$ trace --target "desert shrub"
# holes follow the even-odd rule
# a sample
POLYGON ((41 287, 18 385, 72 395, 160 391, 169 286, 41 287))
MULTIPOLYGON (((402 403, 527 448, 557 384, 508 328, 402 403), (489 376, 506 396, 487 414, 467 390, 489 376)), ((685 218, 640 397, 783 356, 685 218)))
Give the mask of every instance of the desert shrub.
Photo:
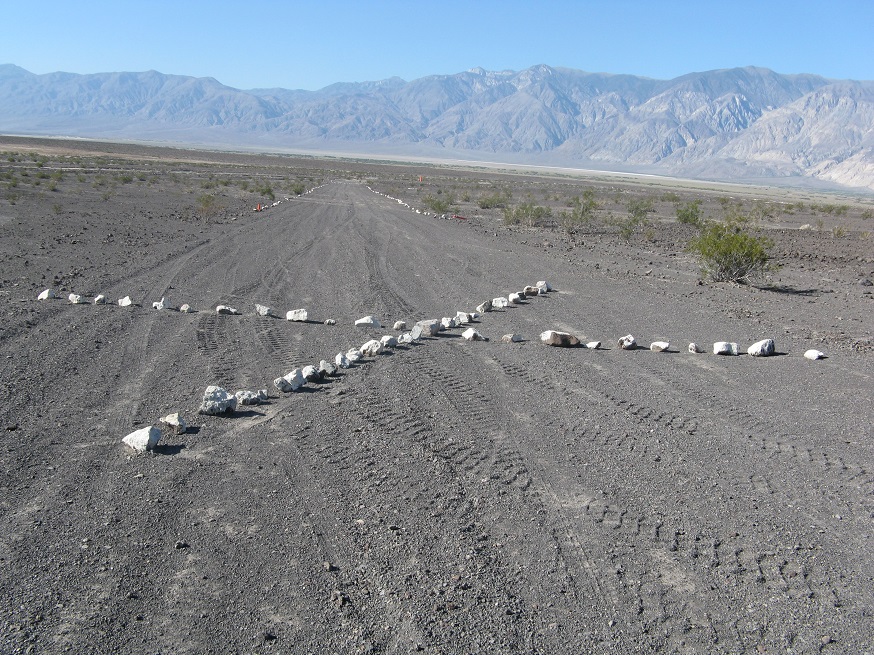
POLYGON ((551 208, 537 205, 530 203, 523 203, 515 207, 503 209, 504 219, 504 223, 508 225, 516 225, 520 224, 529 226, 533 226, 547 218, 552 216, 551 208))
POLYGON ((477 204, 481 209, 489 209, 493 208, 502 209, 506 208, 511 198, 510 192, 505 191, 497 191, 491 194, 484 194, 478 199, 477 204))
POLYGON ((873 213, 871 209, 867 209, 862 212, 861 217, 863 219, 867 220, 873 218, 874 218, 874 211, 873 213))
POLYGON ((668 202, 679 203, 681 200, 680 196, 675 192, 665 192, 660 196, 660 200, 664 202, 668 202))
POLYGON ((567 232, 573 232, 576 228, 582 224, 586 224, 592 221, 600 205, 595 198, 595 193, 593 189, 584 189, 582 196, 575 196, 568 202, 571 212, 562 212, 560 215, 560 222, 567 232))
POLYGON ((215 214, 222 208, 216 196, 209 194, 203 194, 197 197, 197 212, 200 217, 207 218, 215 214))
MULTIPOLYGON (((452 194, 448 194, 446 198, 436 198, 428 193, 422 200, 423 204, 432 211, 436 213, 446 213, 450 211, 452 206, 454 203, 454 197, 452 194)), ((438 195, 440 192, 438 189, 438 195)))
POLYGON ((676 213, 678 223, 696 225, 700 224, 702 216, 701 213, 701 200, 694 200, 681 205, 677 204, 676 213))
POLYGON ((304 193, 306 189, 304 184, 300 182, 296 182, 291 186, 291 190, 295 195, 299 196, 304 193))
POLYGON ((770 269, 768 250, 773 244, 768 238, 752 235, 739 225, 731 223, 714 223, 705 227, 698 236, 691 240, 687 249, 699 257, 702 273, 713 281, 748 282, 763 275, 770 269))

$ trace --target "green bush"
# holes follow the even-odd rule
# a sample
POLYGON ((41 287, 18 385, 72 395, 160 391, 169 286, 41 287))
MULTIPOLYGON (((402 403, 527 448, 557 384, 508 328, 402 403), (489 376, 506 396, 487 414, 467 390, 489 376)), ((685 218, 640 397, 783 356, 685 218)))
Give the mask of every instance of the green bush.
POLYGON ((678 205, 676 212, 678 223, 697 225, 701 222, 701 200, 694 200, 686 203, 682 205, 678 205))
POLYGON ((552 216, 551 208, 537 205, 530 203, 523 203, 513 208, 506 208, 503 210, 504 216, 504 224, 511 225, 523 224, 532 227, 544 219, 552 216))
POLYGON ((699 257, 703 274, 713 281, 748 282, 763 275, 770 270, 768 250, 773 244, 769 239, 752 235, 736 224, 713 223, 702 230, 700 234, 689 242, 688 250, 699 257))

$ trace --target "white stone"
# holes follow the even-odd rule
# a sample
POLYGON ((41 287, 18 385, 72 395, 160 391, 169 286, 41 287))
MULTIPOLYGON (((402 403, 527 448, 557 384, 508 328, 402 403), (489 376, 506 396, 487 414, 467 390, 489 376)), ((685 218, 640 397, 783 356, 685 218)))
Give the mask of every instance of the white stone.
POLYGON ((309 382, 315 382, 321 380, 322 374, 316 366, 311 365, 307 365, 302 369, 301 373, 305 380, 309 382))
POLYGON ((326 319, 324 322, 325 325, 327 325, 331 326, 336 325, 336 320, 334 319, 326 319))
POLYGON ((182 313, 193 313, 194 311, 189 304, 184 304, 178 310, 182 313))
POLYGON ((406 322, 404 321, 396 321, 393 326, 393 329, 397 331, 405 330, 406 328, 406 322))
POLYGON ((635 339, 632 334, 628 334, 618 340, 618 347, 624 350, 628 350, 636 348, 637 344, 635 339))
POLYGON ((101 294, 98 294, 94 299, 93 301, 95 305, 101 304, 105 304, 106 303, 106 299, 105 295, 101 294))
POLYGON ((773 355, 775 352, 775 343, 773 339, 764 339, 753 344, 747 349, 747 353, 751 356, 756 357, 765 357, 773 355))
POLYGON ((299 308, 286 312, 286 320, 291 321, 299 322, 303 322, 307 321, 308 315, 307 310, 303 308, 299 308))
POLYGON ((713 344, 713 354, 717 355, 732 356, 738 355, 738 347, 737 343, 720 341, 713 344))
POLYGON ((512 334, 506 334, 502 336, 502 342, 507 343, 515 343, 522 342, 523 338, 520 335, 511 333, 512 334))
POLYGON ((160 429, 154 426, 150 426, 138 430, 131 433, 124 437, 122 441, 128 446, 136 451, 144 452, 149 450, 153 450, 160 440, 162 435, 160 429))
POLYGON ((425 319, 427 320, 418 321, 411 332, 414 339, 418 339, 421 336, 427 334, 427 336, 436 336, 439 334, 441 327, 441 322, 437 319, 425 319), (419 336, 416 335, 417 329, 415 328, 419 328, 420 334, 419 336))
POLYGON ((152 304, 153 309, 160 310, 167 309, 169 305, 163 296, 160 301, 154 302, 152 304))
POLYGON ((267 317, 273 315, 272 309, 270 307, 259 304, 255 304, 255 311, 256 315, 261 316, 267 317))
POLYGON ((552 330, 548 330, 540 334, 540 338, 543 343, 547 345, 561 347, 569 347, 579 345, 580 342, 578 338, 569 333, 552 330))
POLYGON ((398 344, 398 339, 392 335, 384 335, 380 340, 383 347, 388 348, 395 348, 398 344))
POLYGON ((346 357, 351 363, 355 363, 360 361, 363 359, 363 355, 359 349, 355 348, 350 348, 346 353, 346 357))
POLYGON ((553 289, 550 284, 546 281, 538 281, 535 286, 536 286, 543 289, 548 292, 552 291, 553 289))
POLYGON ((528 285, 524 287, 522 294, 526 297, 532 297, 540 295, 538 287, 528 285))
POLYGON ((457 320, 453 317, 443 317, 441 320, 441 326, 445 329, 449 329, 457 327, 457 320))
POLYGON ((476 311, 480 313, 484 313, 492 311, 492 306, 493 304, 491 300, 487 300, 481 304, 476 307, 476 311))
POLYGON ((804 353, 804 357, 810 360, 817 360, 825 358, 827 356, 822 352, 815 349, 809 349, 804 353))
POLYGON ((374 357, 379 354, 383 350, 383 346, 381 342, 377 340, 369 340, 359 348, 362 355, 366 357, 374 357))
POLYGON ((590 341, 585 344, 586 348, 595 350, 600 348, 601 346, 601 342, 599 341, 590 341))
POLYGON ((68 299, 71 304, 85 304, 86 302, 82 296, 74 293, 69 293, 68 299))
POLYGON ((670 343, 666 341, 656 341, 651 343, 650 350, 654 352, 663 352, 669 349, 670 343))
POLYGON ((694 342, 690 342, 687 349, 689 353, 696 354, 704 353, 705 351, 704 349, 694 342))
POLYGON ((350 367, 351 363, 346 354, 344 353, 338 353, 334 359, 334 363, 340 368, 347 369, 350 367))
POLYGON ((38 295, 38 300, 42 301, 44 300, 53 299, 56 297, 54 291, 51 289, 46 289, 38 295))
POLYGON ((326 360, 321 360, 318 368, 323 377, 326 376, 335 376, 337 373, 337 366, 326 360))
POLYGON ((207 387, 204 393, 202 403, 198 411, 200 414, 213 415, 218 415, 235 411, 237 404, 237 398, 221 387, 212 385, 207 387))
POLYGON ((509 303, 514 304, 521 304, 523 300, 522 295, 518 293, 512 293, 508 295, 508 299, 509 303))
POLYGON ((465 330, 461 335, 465 340, 470 341, 486 341, 487 339, 481 335, 478 331, 471 327, 465 330))
POLYGON ((282 392, 287 393, 295 391, 305 385, 306 381, 300 368, 296 368, 285 375, 274 380, 274 386, 282 392))
POLYGON ((496 297, 491 301, 493 309, 501 309, 506 308, 510 304, 508 299, 503 297, 496 297))
POLYGON ((167 426, 167 428, 176 434, 184 434, 187 430, 187 424, 178 412, 162 417, 160 420, 161 424, 167 426))
POLYGON ((238 310, 232 307, 224 305, 218 305, 216 308, 216 313, 224 315, 239 315, 240 313, 238 310))
POLYGON ((130 297, 131 296, 125 296, 125 297, 118 300, 118 305, 123 307, 127 307, 132 305, 132 301, 130 297))
POLYGON ((253 405, 259 405, 263 402, 262 397, 260 392, 256 392, 249 390, 237 390, 234 395, 238 401, 238 405, 244 406, 253 405))
POLYGON ((381 325, 378 319, 373 316, 365 316, 355 321, 355 325, 361 327, 366 327, 381 328, 381 325))
POLYGON ((464 325, 469 323, 473 320, 470 314, 466 312, 457 312, 455 317, 456 325, 464 325))
POLYGON ((399 345, 402 344, 408 344, 413 342, 414 340, 411 332, 407 332, 399 335, 397 339, 399 345))

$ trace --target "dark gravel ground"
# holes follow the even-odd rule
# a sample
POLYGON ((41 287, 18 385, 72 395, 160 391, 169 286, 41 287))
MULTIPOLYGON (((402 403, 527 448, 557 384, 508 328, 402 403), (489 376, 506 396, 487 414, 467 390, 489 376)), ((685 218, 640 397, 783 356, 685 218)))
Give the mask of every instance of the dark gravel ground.
MULTIPOLYGON (((605 228, 569 236, 558 230, 502 226, 493 213, 465 207, 466 221, 427 217, 369 190, 393 192, 415 207, 421 196, 399 166, 202 154, 203 159, 131 147, 78 152, 73 148, 44 162, 18 156, 0 166, 19 181, 0 202, 0 653, 864 653, 874 650, 872 386, 872 294, 858 281, 874 274, 865 221, 849 222, 850 236, 796 229, 811 219, 799 214, 769 228, 782 269, 763 287, 699 284, 695 262, 682 249, 688 228, 658 221, 653 234, 623 242, 605 228), (455 329, 384 354, 290 395, 271 388, 274 377, 391 332, 393 321, 446 317, 545 278, 554 292, 482 317, 475 326, 490 341, 469 343, 455 329), (212 383, 234 390, 271 387, 270 402, 223 418, 196 415, 202 391, 212 383), (190 422, 189 434, 165 436, 155 453, 135 455, 120 438, 176 410, 190 422), (776 338, 779 357, 688 355, 685 344, 730 340, 745 346, 765 337, 776 338), (319 188, 260 213, 251 212, 252 187, 266 182, 319 188), (545 329, 563 329, 605 345, 600 350, 547 348, 537 337, 545 329), (305 306, 312 320, 300 324, 253 314, 256 302, 284 311, 305 306), (645 346, 661 338, 674 344, 668 353, 618 350, 614 340, 630 332, 645 346), (68 304, 69 292, 135 300, 131 307, 68 304), (150 309, 161 297, 196 308, 193 314, 150 309), (383 330, 355 328, 352 321, 369 313, 383 320, 383 330), (65 299, 37 302, 36 295, 49 286, 65 299), (219 189, 220 205, 210 208, 196 199, 219 189), (215 305, 232 304, 243 316, 218 316, 215 305), (815 363, 800 356, 811 347, 830 356, 815 363), (512 331, 527 341, 505 345, 499 337, 512 331)), ((544 178, 469 171, 452 173, 454 183, 494 183, 538 190, 544 178)))

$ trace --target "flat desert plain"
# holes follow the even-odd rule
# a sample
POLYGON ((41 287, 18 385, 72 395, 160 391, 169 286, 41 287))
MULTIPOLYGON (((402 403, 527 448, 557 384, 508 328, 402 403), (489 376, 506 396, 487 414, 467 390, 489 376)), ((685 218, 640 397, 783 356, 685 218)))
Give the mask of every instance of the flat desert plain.
POLYGON ((874 651, 874 408, 873 202, 870 197, 593 174, 577 177, 505 170, 189 151, 128 145, 3 138, 0 152, 0 653, 865 653, 874 651), (705 216, 751 215, 750 230, 769 237, 776 270, 754 285, 706 282, 686 245, 698 229, 676 221, 676 206, 695 200, 705 216), (449 317, 545 279, 553 291, 481 317, 471 325, 489 340, 467 342, 457 327, 381 353, 289 394, 273 387, 274 378, 395 332, 393 322, 449 317), (235 391, 269 389, 269 400, 219 417, 196 413, 209 384, 235 391), (190 426, 184 435, 166 431, 154 452, 135 453, 121 439, 178 411, 190 426), (538 219, 509 225, 489 198, 545 208, 538 219), (599 349, 547 347, 538 336, 550 328, 602 343, 599 349), (578 196, 596 201, 591 219, 569 227, 561 217, 578 196), (754 359, 745 348, 764 337, 776 340, 776 356, 754 359), (714 341, 738 342, 742 355, 723 358, 710 353, 714 341), (464 220, 419 214, 443 202, 464 220), (627 223, 633 203, 645 203, 645 221, 627 223), (630 333, 642 348, 621 351, 616 339, 630 333), (194 313, 152 309, 163 297, 173 309, 189 303, 194 313), (285 311, 307 308, 307 322, 286 321, 285 311), (379 318, 382 329, 354 326, 366 314, 379 318), (278 318, 255 314, 256 303, 272 307, 278 318), (672 343, 665 353, 648 350, 657 339, 672 343), (240 315, 217 315, 218 304, 236 307, 240 315), (801 355, 818 348, 827 358, 812 362, 801 355), (58 299, 36 300, 49 287, 58 299), (688 354, 689 341, 709 351, 688 354), (511 332, 525 341, 501 342, 511 332))

